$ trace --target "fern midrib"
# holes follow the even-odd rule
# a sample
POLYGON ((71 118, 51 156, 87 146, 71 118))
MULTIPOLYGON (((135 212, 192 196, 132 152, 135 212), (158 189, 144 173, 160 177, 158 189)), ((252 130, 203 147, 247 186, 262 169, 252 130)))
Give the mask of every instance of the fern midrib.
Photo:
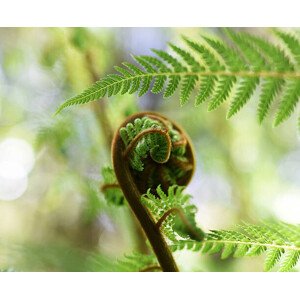
POLYGON ((270 78, 291 78, 295 79, 300 78, 300 72, 285 72, 263 71, 256 72, 250 71, 239 71, 233 72, 229 71, 225 71, 219 70, 221 71, 212 71, 190 72, 171 72, 151 73, 137 74, 130 77, 124 77, 120 80, 107 85, 100 88, 92 92, 88 93, 84 96, 77 96, 64 103, 58 110, 56 114, 60 112, 63 108, 73 103, 84 100, 84 98, 88 98, 103 90, 128 80, 132 80, 149 76, 153 77, 160 76, 182 76, 180 77, 189 76, 228 76, 247 77, 270 78))
POLYGON ((300 251, 300 247, 294 246, 296 245, 291 246, 287 245, 283 245, 267 243, 263 243, 250 241, 248 242, 244 241, 224 240, 204 240, 204 241, 200 243, 218 243, 237 244, 245 245, 258 246, 263 246, 273 248, 282 249, 287 250, 300 251))

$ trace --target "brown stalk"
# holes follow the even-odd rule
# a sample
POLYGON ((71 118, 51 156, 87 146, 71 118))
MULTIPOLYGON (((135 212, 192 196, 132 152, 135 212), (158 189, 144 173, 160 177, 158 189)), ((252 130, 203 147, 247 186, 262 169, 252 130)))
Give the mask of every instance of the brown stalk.
MULTIPOLYGON (((150 174, 155 176, 159 184, 165 183, 164 189, 166 190, 170 186, 170 182, 163 179, 165 168, 172 165, 180 168, 186 171, 185 175, 177 179, 177 185, 182 186, 186 186, 189 182, 193 174, 195 163, 192 145, 188 137, 180 126, 173 122, 170 122, 166 117, 154 112, 141 112, 128 117, 119 128, 114 136, 112 144, 112 159, 115 172, 120 187, 132 210, 144 231, 158 260, 161 270, 165 272, 178 272, 177 266, 162 233, 160 229, 160 225, 169 214, 177 210, 168 211, 157 224, 148 209, 142 204, 141 199, 142 194, 149 188, 155 190, 157 186, 153 185, 149 186, 147 184, 150 174), (164 163, 159 163, 148 157, 144 171, 138 173, 131 168, 130 164, 129 155, 141 138, 147 134, 152 134, 157 133, 165 136, 168 141, 170 153, 164 163), (163 125, 163 129, 153 128, 145 130, 139 134, 126 146, 121 137, 119 131, 129 123, 133 123, 136 118, 141 118, 145 116, 159 121, 163 125), (168 132, 170 125, 181 134, 181 141, 175 142, 175 146, 187 145, 185 155, 187 161, 183 162, 171 156, 172 149, 174 145, 168 132)), ((190 234, 197 239, 202 238, 193 228, 185 217, 181 215, 179 209, 177 212, 181 216, 182 220, 190 231, 190 234)), ((156 265, 155 268, 148 267, 141 270, 148 271, 158 269, 156 265)))
MULTIPOLYGON (((129 164, 127 160, 124 160, 124 153, 126 149, 118 130, 114 137, 112 145, 112 157, 115 173, 123 193, 136 217, 139 221, 149 241, 154 252, 163 271, 168 272, 177 272, 178 268, 175 262, 167 244, 160 230, 157 226, 152 216, 149 212, 143 205, 140 199, 142 195, 137 187, 131 172, 129 164)), ((135 118, 145 116, 145 112, 144 113, 136 114, 128 118, 120 127, 125 127, 127 123, 134 121, 135 118)))

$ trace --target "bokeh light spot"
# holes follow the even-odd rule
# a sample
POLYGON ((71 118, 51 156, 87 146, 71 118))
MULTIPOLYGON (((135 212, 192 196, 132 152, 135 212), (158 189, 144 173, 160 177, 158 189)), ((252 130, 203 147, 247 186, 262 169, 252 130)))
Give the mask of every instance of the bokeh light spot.
POLYGON ((16 138, 8 138, 0 143, 0 200, 13 200, 18 198, 26 191, 28 184, 28 174, 31 170, 34 164, 34 153, 32 148, 30 144, 24 140, 16 138))

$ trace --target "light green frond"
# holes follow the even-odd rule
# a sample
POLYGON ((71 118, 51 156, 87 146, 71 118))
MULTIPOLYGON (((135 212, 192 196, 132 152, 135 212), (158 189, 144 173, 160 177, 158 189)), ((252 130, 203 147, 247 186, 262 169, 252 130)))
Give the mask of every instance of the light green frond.
POLYGON ((269 112, 272 105, 282 93, 283 97, 279 105, 274 124, 277 125, 289 118, 298 104, 299 98, 299 92, 298 83, 300 79, 299 61, 300 43, 297 37, 282 31, 275 31, 277 38, 281 40, 281 45, 275 41, 269 41, 263 38, 242 32, 237 33, 227 28, 226 32, 232 43, 228 44, 222 40, 213 38, 203 37, 197 42, 183 36, 185 49, 170 43, 172 53, 161 50, 152 49, 153 56, 132 56, 136 64, 125 62, 120 66, 115 68, 118 73, 106 76, 81 93, 64 102, 57 110, 56 114, 68 106, 87 103, 105 97, 110 97, 119 94, 129 94, 136 93, 139 97, 150 91, 156 94, 161 93, 165 99, 177 95, 181 106, 189 102, 191 95, 195 94, 195 107, 209 100, 208 111, 213 110, 232 97, 227 117, 233 116, 244 106, 249 102, 254 92, 261 82, 262 87, 259 91, 258 119, 261 123, 269 112), (281 47, 283 42, 287 47, 281 47))
POLYGON ((189 47, 197 53, 205 64, 207 68, 211 70, 211 71, 224 70, 225 68, 221 63, 213 52, 208 48, 201 44, 191 40, 185 37, 183 37, 184 40, 189 47))
POLYGON ((202 242, 190 240, 181 240, 172 244, 171 247, 172 251, 187 249, 212 254, 217 253, 221 253, 221 258, 225 259, 231 256, 238 258, 248 256, 256 256, 265 253, 265 262, 264 267, 265 271, 271 270, 275 265, 279 264, 279 271, 290 271, 299 262, 300 256, 300 226, 288 224, 281 222, 271 222, 258 225, 245 224, 237 226, 237 230, 229 230, 211 231, 202 242))
POLYGON ((271 104, 275 99, 275 98, 279 93, 282 89, 285 82, 281 79, 272 79, 268 78, 264 80, 260 97, 258 109, 258 117, 260 124, 264 120, 267 115, 267 114, 270 109, 271 104))
POLYGON ((199 71, 200 70, 205 68, 203 66, 201 67, 198 61, 188 52, 170 43, 171 44, 169 44, 173 51, 179 55, 188 66, 190 66, 192 71, 195 72, 199 71))
POLYGON ((280 270, 281 272, 285 272, 289 271, 294 267, 295 267, 299 260, 300 256, 300 251, 292 250, 286 250, 286 251, 280 266, 280 270))
POLYGON ((264 270, 266 271, 270 271, 279 261, 284 251, 280 248, 273 248, 271 247, 267 249, 266 253, 266 257, 264 265, 264 270))
POLYGON ((166 52, 161 50, 152 49, 152 51, 164 61, 173 67, 174 72, 178 73, 183 71, 187 71, 187 68, 180 62, 174 57, 166 52))
POLYGON ((196 76, 187 76, 185 77, 184 77, 182 86, 180 94, 180 102, 181 106, 182 106, 188 102, 191 93, 194 89, 194 85, 195 86, 198 79, 198 77, 196 76))
POLYGON ((276 115, 275 122, 275 126, 279 125, 282 122, 290 116, 295 109, 300 98, 300 80, 291 80, 287 85, 287 86, 284 92, 276 115))
POLYGON ((259 78, 242 78, 238 85, 237 91, 230 105, 230 108, 227 115, 227 118, 229 118, 239 111, 247 102, 250 99, 256 88, 259 83, 259 78))
MULTIPOLYGON (((142 196, 141 201, 148 209, 151 213, 156 222, 160 220, 163 215, 167 212, 173 209, 177 209, 181 211, 185 216, 184 216, 189 223, 189 224, 193 229, 197 233, 202 237, 202 232, 196 225, 195 218, 195 214, 197 210, 195 206, 189 203, 190 199, 190 195, 182 193, 185 188, 174 185, 174 186, 169 187, 167 194, 163 192, 159 185, 156 190, 156 195, 152 194, 149 189, 146 194, 142 196)), ((191 237, 185 225, 177 214, 178 213, 171 213, 165 220, 162 224, 162 230, 167 237, 172 241, 176 241, 180 238, 189 238, 191 237)))
POLYGON ((196 107, 207 100, 212 96, 217 78, 214 76, 205 76, 200 79, 200 87, 198 95, 196 97, 195 101, 195 105, 196 107))
POLYGON ((236 82, 236 77, 232 76, 228 77, 224 76, 219 79, 218 85, 216 87, 214 94, 212 95, 212 99, 210 103, 209 102, 208 111, 210 111, 215 110, 220 104, 227 100, 233 87, 235 82, 236 82))
POLYGON ((277 30, 276 29, 275 34, 281 38, 282 40, 287 46, 293 55, 294 58, 298 65, 299 68, 300 66, 300 42, 298 38, 292 34, 285 32, 277 30))
POLYGON ((245 34, 245 35, 249 40, 253 42, 266 58, 269 62, 273 64, 275 69, 279 71, 293 71, 294 67, 285 52, 277 45, 273 44, 265 39, 254 36, 249 34, 245 34))
POLYGON ((179 75, 170 75, 169 77, 169 81, 166 88, 164 93, 163 96, 165 98, 167 98, 173 95, 175 92, 180 82, 181 78, 179 75))
POLYGON ((239 50, 242 56, 243 56, 247 63, 247 67, 251 70, 256 71, 258 71, 262 69, 267 70, 268 68, 268 64, 259 51, 251 42, 243 35, 232 30, 228 29, 225 30, 225 31, 228 37, 232 40, 235 45, 239 50))
POLYGON ((204 40, 221 56, 224 61, 226 65, 226 69, 227 69, 233 72, 242 70, 246 70, 248 69, 246 65, 244 60, 242 58, 234 49, 230 48, 226 45, 223 42, 206 37, 204 37, 204 40))

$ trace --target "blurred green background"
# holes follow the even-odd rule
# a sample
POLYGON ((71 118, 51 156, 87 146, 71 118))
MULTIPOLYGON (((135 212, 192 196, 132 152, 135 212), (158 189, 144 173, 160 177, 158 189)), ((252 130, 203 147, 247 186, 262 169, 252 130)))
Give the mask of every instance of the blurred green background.
MULTIPOLYGON (((183 34, 195 39, 202 33, 223 37, 222 29, 213 28, 1 28, 0 33, 0 269, 8 271, 112 271, 111 263, 124 255, 141 249, 138 228, 127 206, 117 208, 106 203, 99 189, 102 180, 100 168, 110 164, 109 132, 102 126, 115 130, 127 115, 140 110, 156 110, 183 125, 194 143, 198 168, 193 179, 186 191, 193 196, 193 203, 198 206, 197 222, 204 230, 230 228, 243 221, 256 222, 262 219, 276 218, 291 223, 300 223, 300 139, 297 132, 296 115, 277 128, 272 128, 271 115, 263 125, 258 124, 256 115, 257 95, 232 119, 226 121, 227 102, 214 112, 208 113, 205 105, 195 109, 192 102, 181 108, 176 94, 169 100, 162 100, 160 95, 147 94, 138 100, 136 95, 117 96, 103 101, 70 108, 57 117, 51 117, 58 105, 65 99, 80 92, 104 74, 112 72, 113 66, 130 59, 130 54, 150 54, 150 48, 166 49, 168 41, 181 45, 180 36, 183 34)), ((221 261, 218 256, 202 256, 198 253, 182 252, 174 254, 183 271, 262 271, 262 257, 221 261)), ((272 39, 270 29, 259 28, 240 29, 272 39)))

